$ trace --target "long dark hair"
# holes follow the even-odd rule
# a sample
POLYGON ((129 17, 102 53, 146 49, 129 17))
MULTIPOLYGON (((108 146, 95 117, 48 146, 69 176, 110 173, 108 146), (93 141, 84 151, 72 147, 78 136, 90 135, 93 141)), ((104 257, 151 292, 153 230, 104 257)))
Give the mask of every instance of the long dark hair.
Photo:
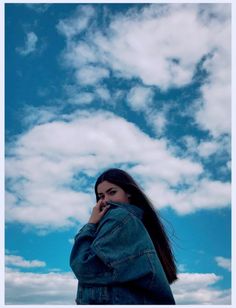
POLYGON ((119 186, 127 193, 131 195, 130 199, 130 203, 134 205, 138 206, 144 210, 143 222, 151 238, 164 270, 166 275, 169 282, 170 283, 174 282, 177 278, 177 273, 175 261, 172 251, 169 239, 167 235, 164 227, 153 206, 151 202, 142 190, 131 176, 126 172, 120 169, 113 168, 107 170, 99 176, 95 184, 95 191, 97 202, 99 199, 97 192, 97 186, 104 181, 107 181, 114 184, 119 186))

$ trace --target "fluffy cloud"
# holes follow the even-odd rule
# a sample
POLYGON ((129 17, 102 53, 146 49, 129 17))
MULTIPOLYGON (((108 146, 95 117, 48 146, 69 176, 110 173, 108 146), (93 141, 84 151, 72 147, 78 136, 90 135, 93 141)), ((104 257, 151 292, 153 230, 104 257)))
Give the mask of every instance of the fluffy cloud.
MULTIPOLYGON (((187 136, 187 135, 182 138, 182 140, 189 156, 197 156, 201 158, 202 159, 207 159, 211 156, 213 155, 217 155, 219 157, 226 157, 225 155, 229 154, 230 157, 231 146, 231 142, 230 137, 226 135, 219 138, 210 138, 207 140, 202 141, 198 141, 197 139, 192 136, 187 136)), ((230 161, 227 166, 229 170, 230 168, 230 161)))
POLYGON ((70 104, 77 105, 87 105, 91 103, 94 99, 95 98, 95 94, 92 92, 84 91, 79 89, 79 87, 74 85, 66 84, 65 86, 64 84, 64 89, 66 98, 66 102, 70 104))
MULTIPOLYGON (((141 10, 134 7, 125 14, 114 15, 103 31, 99 31, 96 26, 96 15, 92 6, 79 7, 76 14, 64 21, 59 21, 58 28, 67 38, 67 45, 64 55, 64 61, 76 71, 75 76, 79 82, 83 82, 83 76, 85 75, 84 83, 92 84, 98 82, 91 72, 91 68, 101 64, 104 70, 109 68, 114 76, 130 79, 139 78, 145 86, 150 85, 156 86, 165 91, 173 87, 181 87, 191 83, 199 63, 203 63, 203 67, 208 75, 206 82, 200 88, 201 98, 196 101, 195 111, 190 114, 202 129, 208 130, 215 137, 225 133, 230 133, 230 91, 231 52, 230 43, 230 4, 213 4, 154 4, 145 7, 141 10), (82 42, 72 39, 81 32, 81 26, 77 26, 83 21, 83 30, 86 29, 86 40, 82 42), (88 24, 92 15, 95 22, 88 24)), ((143 103, 143 94, 133 97, 130 92, 129 102, 131 107, 138 110, 143 103)), ((158 131, 163 124, 158 119, 157 124, 158 131)), ((101 77, 106 79, 110 76, 103 72, 101 77)))
POLYGON ((34 52, 36 49, 36 45, 38 41, 38 39, 37 35, 33 32, 29 32, 26 34, 27 38, 26 36, 25 46, 23 47, 19 47, 16 49, 19 54, 23 56, 25 56, 29 54, 34 52))
POLYGON ((146 110, 151 103, 152 101, 153 92, 151 88, 147 88, 139 86, 136 86, 131 89, 127 97, 127 100, 132 110, 139 111, 146 110))
POLYGON ((176 157, 168 148, 164 140, 155 140, 146 135, 133 124, 108 112, 80 112, 69 115, 61 115, 61 119, 35 126, 8 146, 6 165, 7 190, 6 197, 6 221, 17 221, 34 225, 39 228, 72 227, 77 220, 84 224, 89 216, 89 212, 95 201, 92 191, 92 186, 97 175, 105 168, 112 166, 125 167, 141 184, 159 207, 163 207, 169 205, 182 214, 191 212, 201 208, 213 208, 226 206, 230 201, 230 184, 205 179, 197 180, 204 173, 201 165, 190 160, 176 157), (188 183, 187 188, 178 188, 183 186, 188 183))
POLYGON ((217 261, 218 266, 222 267, 223 268, 229 270, 227 271, 231 271, 231 260, 220 256, 219 256, 215 258, 216 263, 217 261))
POLYGON ((79 85, 93 85, 97 83, 103 79, 109 77, 109 72, 107 69, 100 67, 91 66, 87 66, 82 68, 76 73, 76 78, 79 85))
POLYGON ((106 59, 114 70, 117 70, 126 77, 140 77, 145 84, 152 85, 156 85, 164 89, 174 86, 182 86, 191 82, 197 63, 206 55, 212 52, 214 48, 221 46, 222 41, 211 38, 213 34, 220 30, 220 34, 221 40, 228 42, 228 28, 221 29, 223 21, 216 18, 211 22, 211 19, 202 21, 201 15, 210 8, 208 6, 186 5, 173 4, 169 5, 156 5, 154 4, 138 12, 128 14, 124 16, 119 15, 113 19, 107 32, 107 37, 98 33, 95 35, 97 46, 106 54, 106 59), (191 40, 197 34, 198 40, 191 40), (226 38, 221 32, 225 30, 226 38))
POLYGON ((157 110, 156 105, 155 107, 156 101, 154 101, 154 89, 151 87, 146 87, 138 85, 137 85, 133 87, 132 87, 128 93, 127 98, 127 103, 132 110, 138 112, 142 112, 146 120, 147 125, 154 131, 157 136, 161 136, 163 134, 166 127, 167 122, 166 112, 163 110, 157 110))
MULTIPOLYGON (((73 85, 67 84, 69 85, 64 85, 64 89, 67 103, 75 105, 87 105, 91 103, 96 99, 97 100, 104 101, 108 103, 111 103, 111 97, 110 92, 107 88, 106 86, 97 84, 96 88, 91 92, 85 91, 80 89, 78 84, 77 86, 73 85)), ((89 77, 85 82, 85 78, 83 82, 81 83, 86 82, 86 83, 91 81, 91 77, 94 80, 100 81, 100 78, 102 78, 101 73, 99 77, 98 72, 94 72, 94 75, 89 77)))
POLYGON ((201 305, 205 304, 212 305, 220 304, 218 305, 231 305, 231 290, 227 289, 225 290, 221 290, 213 289, 211 286, 223 278, 212 273, 205 273, 207 274, 199 273, 182 273, 178 275, 178 279, 172 286, 172 290, 177 304, 184 304, 193 305, 197 304, 201 305))
POLYGON ((43 267, 46 266, 46 263, 42 261, 36 260, 31 260, 33 261, 26 260, 20 256, 12 255, 6 255, 5 258, 5 264, 8 266, 20 267, 27 268, 43 267))
POLYGON ((172 86, 181 86, 191 82, 195 67, 202 56, 208 52, 209 36, 207 29, 197 18, 197 10, 195 6, 181 6, 173 4, 167 7, 164 11, 163 6, 155 5, 150 6, 141 12, 118 17, 114 18, 110 25, 109 31, 106 37, 98 33, 95 41, 99 47, 107 57, 106 59, 114 70, 117 71, 125 77, 139 77, 146 85, 157 85, 162 88, 166 89, 172 86), (198 33, 199 40, 192 41, 195 33, 198 33), (192 44, 187 44, 191 39, 192 44))
POLYGON ((231 41, 230 18, 224 25, 220 24, 216 27, 217 35, 214 35, 215 46, 216 50, 208 59, 204 64, 204 67, 209 75, 207 82, 201 87, 202 97, 202 101, 196 116, 198 123, 204 128, 208 130, 216 137, 225 133, 230 133, 231 129, 231 48, 230 43, 231 41))
MULTIPOLYGON (((50 305, 65 304, 63 305, 75 304, 74 300, 76 295, 77 281, 71 273, 57 273, 51 272, 46 274, 26 272, 21 272, 7 268, 5 273, 6 283, 6 304, 16 304, 20 305, 31 304, 39 305, 46 304, 50 305)), ((199 273, 183 273, 178 275, 179 279, 172 285, 171 285, 177 305, 186 304, 194 305, 211 304, 213 305, 218 304, 226 305, 231 303, 231 294, 230 290, 217 290, 210 287, 222 278, 212 273, 205 274, 199 273)))
POLYGON ((81 92, 77 94, 75 94, 72 96, 68 98, 68 103, 72 104, 81 105, 87 105, 91 103, 94 99, 94 94, 90 92, 81 92))
MULTIPOLYGON (((146 184, 146 190, 148 194, 153 201, 160 208, 167 206, 171 206, 180 214, 185 214, 192 213, 200 209, 212 209, 225 207, 230 205, 231 187, 230 183, 226 183, 218 181, 212 181, 204 179, 197 181, 189 177, 189 181, 183 182, 177 187, 171 187, 163 181, 156 181, 154 176, 151 181, 150 177, 146 184)), ((139 172, 143 172, 141 168, 139 172)))
POLYGON ((211 142, 202 142, 198 147, 199 155, 205 157, 207 157, 211 155, 219 150, 219 144, 216 144, 218 143, 213 141, 211 142))
POLYGON ((57 26, 58 31, 69 39, 73 39, 73 36, 77 35, 86 29, 91 21, 95 13, 94 7, 85 5, 79 7, 71 18, 60 20, 57 26))
POLYGON ((5 300, 6 304, 11 305, 27 305, 25 304, 34 305, 40 305, 44 304, 53 305, 63 305, 75 304, 74 298, 75 300, 77 281, 71 273, 56 273, 52 272, 44 274, 40 273, 22 272, 7 268, 5 274, 5 293, 6 295, 5 300))
POLYGON ((99 97, 101 99, 108 102, 111 100, 111 96, 109 91, 106 87, 102 87, 102 86, 100 87, 96 87, 96 93, 99 97))
POLYGON ((153 108, 151 108, 145 112, 147 113, 145 114, 147 123, 155 133, 157 137, 158 136, 163 136, 164 133, 167 125, 168 124, 168 120, 165 111, 156 111, 151 109, 153 108))

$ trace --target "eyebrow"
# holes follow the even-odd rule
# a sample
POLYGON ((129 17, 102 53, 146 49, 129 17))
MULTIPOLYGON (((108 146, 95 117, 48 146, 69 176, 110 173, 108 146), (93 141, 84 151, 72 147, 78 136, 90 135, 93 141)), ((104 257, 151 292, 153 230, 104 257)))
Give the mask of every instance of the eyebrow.
MULTIPOLYGON (((115 189, 115 187, 113 187, 109 188, 106 192, 107 193, 113 189, 115 189)), ((98 195, 102 195, 104 193, 98 193, 98 195)))

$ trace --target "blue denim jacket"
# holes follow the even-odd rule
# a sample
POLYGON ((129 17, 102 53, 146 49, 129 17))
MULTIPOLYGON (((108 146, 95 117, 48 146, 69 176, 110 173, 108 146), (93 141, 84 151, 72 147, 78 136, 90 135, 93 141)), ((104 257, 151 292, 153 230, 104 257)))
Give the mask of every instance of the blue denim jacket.
POLYGON ((117 203, 111 203, 110 208, 102 218, 98 224, 86 223, 75 237, 75 241, 70 258, 70 265, 74 273, 78 280, 78 287, 76 301, 77 304, 170 304, 175 304, 175 302, 168 281, 156 252, 152 241, 142 222, 143 210, 134 205, 117 203))

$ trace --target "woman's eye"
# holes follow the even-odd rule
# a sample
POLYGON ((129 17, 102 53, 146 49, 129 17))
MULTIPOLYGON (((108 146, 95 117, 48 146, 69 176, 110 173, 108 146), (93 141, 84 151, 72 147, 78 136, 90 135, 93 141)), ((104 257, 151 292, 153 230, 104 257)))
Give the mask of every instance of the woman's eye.
POLYGON ((110 195, 114 195, 116 192, 117 191, 110 191, 110 195))

